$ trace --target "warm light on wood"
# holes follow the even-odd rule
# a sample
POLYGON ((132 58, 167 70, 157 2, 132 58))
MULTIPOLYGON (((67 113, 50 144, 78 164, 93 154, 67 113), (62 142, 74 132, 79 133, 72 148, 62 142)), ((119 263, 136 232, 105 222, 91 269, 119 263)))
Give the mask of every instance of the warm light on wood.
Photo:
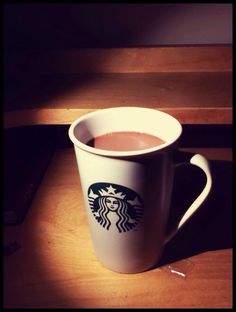
MULTIPOLYGON (((4 258, 4 307, 9 308, 30 308, 41 307, 64 308, 104 308, 118 307, 171 308, 232 307, 232 249, 224 249, 201 252, 188 258, 182 260, 183 271, 178 274, 178 263, 172 263, 171 269, 166 265, 138 274, 121 274, 110 271, 101 265, 96 259, 91 242, 87 220, 83 202, 77 166, 73 148, 58 150, 53 158, 35 197, 24 222, 21 226, 6 227, 4 231, 5 244, 17 239, 21 247, 13 255, 4 258)), ((210 159, 232 160, 232 149, 198 149, 198 151, 210 159)), ((184 149, 195 153, 196 149, 184 149)))
POLYGON ((135 106, 148 107, 165 111, 178 118, 182 124, 232 124, 232 50, 230 46, 205 47, 165 47, 106 49, 87 49, 63 51, 50 51, 37 53, 30 51, 27 60, 27 50, 22 56, 22 61, 27 69, 26 73, 14 73, 16 67, 12 66, 12 75, 19 75, 18 79, 24 79, 27 86, 32 80, 38 81, 34 85, 16 95, 9 95, 9 99, 4 104, 4 128, 25 125, 52 124, 69 124, 77 118, 91 110, 122 106, 135 106))

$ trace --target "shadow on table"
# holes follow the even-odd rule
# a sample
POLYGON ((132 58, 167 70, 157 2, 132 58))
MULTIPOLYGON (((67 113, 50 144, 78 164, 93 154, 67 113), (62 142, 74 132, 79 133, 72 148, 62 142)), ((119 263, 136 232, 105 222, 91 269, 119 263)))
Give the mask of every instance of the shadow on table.
MULTIPOLYGON (((199 209, 172 240, 165 247, 161 260, 158 265, 158 267, 183 259, 187 258, 206 251, 224 249, 232 247, 232 222, 233 218, 232 213, 232 162, 228 161, 215 161, 210 161, 213 183, 211 192, 206 200, 199 209)), ((172 200, 169 219, 167 227, 167 231, 171 229, 181 217, 194 200, 200 193, 204 186, 206 181, 205 174, 195 166, 184 165, 180 167, 176 173, 172 200)))

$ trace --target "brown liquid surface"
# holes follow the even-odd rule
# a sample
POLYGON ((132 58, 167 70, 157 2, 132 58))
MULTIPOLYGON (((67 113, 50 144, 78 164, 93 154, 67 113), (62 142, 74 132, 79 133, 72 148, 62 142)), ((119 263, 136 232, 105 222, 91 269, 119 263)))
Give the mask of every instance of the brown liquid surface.
POLYGON ((116 151, 132 151, 145 149, 157 146, 166 143, 162 139, 153 135, 148 134, 144 133, 129 131, 123 131, 121 132, 113 132, 98 136, 88 142, 87 145, 97 148, 105 150, 116 151))

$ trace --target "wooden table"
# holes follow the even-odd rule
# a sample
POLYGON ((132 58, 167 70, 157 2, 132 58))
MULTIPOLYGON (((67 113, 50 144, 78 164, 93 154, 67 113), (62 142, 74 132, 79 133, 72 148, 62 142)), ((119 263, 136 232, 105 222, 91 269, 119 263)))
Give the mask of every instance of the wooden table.
POLYGON ((120 308, 132 307, 163 308, 173 308, 232 307, 232 283, 231 200, 231 167, 232 153, 231 149, 187 149, 189 151, 202 153, 210 159, 213 171, 213 187, 212 196, 200 212, 166 248, 161 263, 154 269, 138 274, 121 274, 110 271, 101 265, 97 260, 91 243, 87 219, 83 203, 78 173, 73 148, 57 150, 52 160, 23 223, 18 226, 9 226, 4 228, 4 241, 6 245, 16 241, 18 248, 14 252, 4 257, 4 308, 37 308, 41 307, 62 308, 87 308, 91 307, 120 308))

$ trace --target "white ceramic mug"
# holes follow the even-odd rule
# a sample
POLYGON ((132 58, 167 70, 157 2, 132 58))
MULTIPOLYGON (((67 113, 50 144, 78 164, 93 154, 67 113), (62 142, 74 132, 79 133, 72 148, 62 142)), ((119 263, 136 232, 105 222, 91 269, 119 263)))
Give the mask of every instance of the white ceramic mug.
POLYGON ((194 155, 189 162, 201 168, 206 173, 206 184, 203 190, 183 216, 178 225, 170 234, 166 235, 166 227, 172 193, 173 181, 176 165, 173 160, 173 155, 178 147, 178 142, 182 132, 182 127, 178 120, 166 113, 153 109, 137 107, 119 107, 100 110, 84 115, 73 122, 69 129, 69 136, 74 145, 83 195, 89 223, 92 241, 97 257, 104 266, 112 270, 123 273, 137 273, 151 268, 158 263, 165 243, 170 240, 201 205, 210 192, 212 181, 207 159, 199 154, 194 155), (164 139, 165 143, 148 149, 131 151, 111 151, 94 148, 86 144, 89 140, 100 135, 116 131, 131 131, 147 133, 164 139), (115 200, 115 211, 109 208, 109 204, 115 200))

